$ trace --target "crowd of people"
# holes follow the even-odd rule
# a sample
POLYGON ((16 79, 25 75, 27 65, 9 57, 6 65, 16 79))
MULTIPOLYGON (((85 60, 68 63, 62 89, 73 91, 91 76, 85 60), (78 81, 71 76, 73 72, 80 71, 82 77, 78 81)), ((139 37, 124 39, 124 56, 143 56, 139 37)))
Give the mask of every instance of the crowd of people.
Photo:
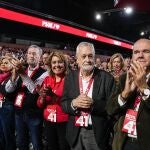
POLYGON ((150 40, 146 39, 139 39, 133 46, 132 58, 124 58, 119 52, 112 55, 109 60, 103 60, 99 57, 96 57, 94 45, 88 42, 83 42, 79 43, 76 49, 76 54, 71 56, 60 51, 44 52, 38 45, 30 45, 26 51, 17 51, 15 55, 14 50, 8 49, 4 52, 1 48, 0 69, 0 149, 5 150, 29 150, 30 143, 33 150, 150 150, 150 145, 148 140, 150 136, 149 128, 150 114, 150 99, 149 101, 150 93, 149 81, 150 73, 150 40))

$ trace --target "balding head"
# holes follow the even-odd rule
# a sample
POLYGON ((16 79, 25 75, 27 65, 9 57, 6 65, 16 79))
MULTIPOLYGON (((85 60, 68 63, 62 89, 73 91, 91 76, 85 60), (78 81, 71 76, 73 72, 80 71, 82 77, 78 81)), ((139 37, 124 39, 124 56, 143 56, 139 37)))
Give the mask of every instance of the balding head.
POLYGON ((137 49, 139 46, 142 48, 146 46, 147 48, 148 44, 150 48, 150 40, 148 39, 140 39, 138 40, 134 43, 133 50, 137 49))
POLYGON ((149 68, 150 66, 150 40, 146 39, 141 39, 137 41, 136 41, 133 47, 133 51, 132 60, 135 61, 136 61, 143 67, 149 68))

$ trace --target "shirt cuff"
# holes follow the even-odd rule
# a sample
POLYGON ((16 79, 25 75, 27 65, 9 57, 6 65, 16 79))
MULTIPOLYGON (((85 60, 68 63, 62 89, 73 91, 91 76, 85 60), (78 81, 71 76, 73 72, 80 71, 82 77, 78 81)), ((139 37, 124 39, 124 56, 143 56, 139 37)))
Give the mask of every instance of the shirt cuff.
POLYGON ((9 93, 11 93, 15 91, 17 84, 17 82, 9 80, 8 81, 5 86, 5 90, 9 93))
POLYGON ((121 107, 122 106, 127 102, 125 101, 123 101, 120 94, 119 94, 118 99, 118 103, 121 107))
POLYGON ((144 101, 148 99, 149 97, 149 95, 145 96, 142 96, 142 98, 144 101))
POLYGON ((78 109, 74 107, 71 101, 71 108, 75 111, 78 109))

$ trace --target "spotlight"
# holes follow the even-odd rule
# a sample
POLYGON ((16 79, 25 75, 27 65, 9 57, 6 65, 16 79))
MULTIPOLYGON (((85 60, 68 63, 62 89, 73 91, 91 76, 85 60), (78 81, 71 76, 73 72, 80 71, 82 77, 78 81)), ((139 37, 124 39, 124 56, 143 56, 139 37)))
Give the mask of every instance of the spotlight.
POLYGON ((124 8, 125 13, 127 14, 131 14, 133 12, 133 8, 131 7, 128 7, 124 8))
POLYGON ((142 36, 146 35, 145 34, 145 32, 143 31, 139 34, 142 36))
POLYGON ((97 21, 98 20, 101 20, 102 18, 101 14, 97 13, 95 17, 97 21))

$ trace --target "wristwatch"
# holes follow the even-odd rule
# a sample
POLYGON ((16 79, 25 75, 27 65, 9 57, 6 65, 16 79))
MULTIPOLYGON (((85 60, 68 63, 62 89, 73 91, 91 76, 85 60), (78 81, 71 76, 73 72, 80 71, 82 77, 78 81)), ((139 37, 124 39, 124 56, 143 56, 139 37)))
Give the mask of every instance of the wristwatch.
POLYGON ((150 89, 144 89, 143 94, 146 96, 150 96, 150 89))

